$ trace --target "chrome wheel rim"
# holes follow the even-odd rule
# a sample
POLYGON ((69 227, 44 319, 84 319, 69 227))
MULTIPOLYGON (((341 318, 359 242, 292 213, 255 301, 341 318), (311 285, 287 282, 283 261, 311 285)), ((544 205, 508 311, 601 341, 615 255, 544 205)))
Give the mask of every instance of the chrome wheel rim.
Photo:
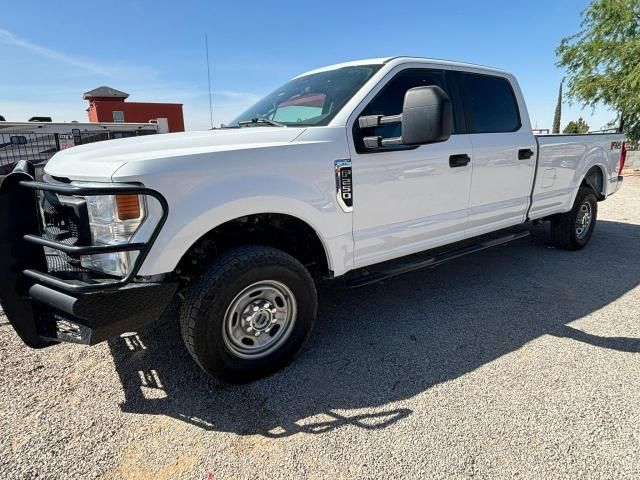
POLYGON ((576 220, 576 226, 575 231, 577 239, 583 239, 587 234, 590 228, 592 220, 592 208, 590 202, 584 202, 580 207, 576 220))
POLYGON ((265 357, 280 347, 290 335, 296 320, 297 312, 296 300, 291 290, 285 284, 272 280, 265 280, 251 285, 242 290, 231 302, 225 314, 223 325, 223 338, 226 346, 231 353, 238 357, 246 359, 256 359, 265 357))

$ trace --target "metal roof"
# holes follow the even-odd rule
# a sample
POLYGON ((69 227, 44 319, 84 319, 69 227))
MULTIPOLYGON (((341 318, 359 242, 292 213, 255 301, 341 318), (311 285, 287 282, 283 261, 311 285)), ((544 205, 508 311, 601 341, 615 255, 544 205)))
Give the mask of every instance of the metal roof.
POLYGON ((125 99, 129 97, 129 94, 107 86, 101 86, 83 94, 83 99, 87 100, 91 98, 99 97, 108 98, 120 98, 125 99))

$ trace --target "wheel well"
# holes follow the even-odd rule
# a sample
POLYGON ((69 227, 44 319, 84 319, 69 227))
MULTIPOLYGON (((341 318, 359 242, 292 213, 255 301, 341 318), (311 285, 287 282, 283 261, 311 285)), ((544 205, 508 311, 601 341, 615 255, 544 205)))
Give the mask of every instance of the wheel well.
POLYGON ((318 278, 331 275, 325 250, 321 241, 314 229, 305 222, 295 217, 285 214, 263 213, 240 217, 221 224, 210 231, 193 244, 179 262, 174 272, 182 283, 188 283, 204 269, 211 259, 232 248, 247 245, 259 245, 270 246, 286 252, 302 263, 314 277, 318 278))
POLYGON ((581 186, 590 187, 596 194, 599 200, 605 200, 604 189, 604 175, 602 169, 598 166, 593 166, 587 173, 582 181, 581 186))

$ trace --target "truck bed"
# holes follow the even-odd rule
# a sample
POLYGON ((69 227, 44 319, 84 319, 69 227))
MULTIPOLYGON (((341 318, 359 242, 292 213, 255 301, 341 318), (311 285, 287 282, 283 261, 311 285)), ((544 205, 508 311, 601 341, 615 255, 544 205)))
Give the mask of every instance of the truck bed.
POLYGON ((601 196, 605 198, 616 192, 619 187, 620 156, 624 135, 617 133, 599 134, 553 135, 535 135, 538 146, 537 165, 529 214, 529 219, 534 220, 570 210, 580 183, 590 169, 596 166, 600 168, 602 175, 601 196))

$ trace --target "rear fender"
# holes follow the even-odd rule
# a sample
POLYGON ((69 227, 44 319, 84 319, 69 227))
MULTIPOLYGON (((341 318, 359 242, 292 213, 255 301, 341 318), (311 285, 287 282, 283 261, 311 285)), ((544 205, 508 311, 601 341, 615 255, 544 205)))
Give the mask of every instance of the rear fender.
POLYGON ((580 188, 585 181, 593 190, 599 201, 603 200, 607 197, 608 189, 608 184, 609 174, 606 167, 600 162, 597 160, 585 164, 580 173, 576 177, 576 186, 573 192, 568 207, 569 211, 572 207, 578 194, 580 188), (601 172, 603 181, 602 188, 598 190, 598 186, 593 184, 593 182, 589 179, 587 175, 594 168, 598 168, 601 172))

